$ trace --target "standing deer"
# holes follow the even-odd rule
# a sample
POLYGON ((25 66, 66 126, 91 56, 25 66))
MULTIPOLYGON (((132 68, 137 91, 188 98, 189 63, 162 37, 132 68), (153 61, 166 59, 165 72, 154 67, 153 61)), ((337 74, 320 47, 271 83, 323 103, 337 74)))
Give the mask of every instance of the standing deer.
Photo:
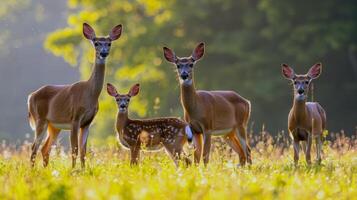
MULTIPOLYGON (((124 147, 130 149, 131 155, 131 166, 138 163, 141 147, 144 146, 146 150, 151 151, 160 150, 163 146, 178 167, 178 160, 180 159, 184 144, 187 142, 187 138, 192 138, 192 133, 188 124, 177 118, 162 118, 142 120, 137 119, 135 120, 128 118, 128 110, 130 99, 139 93, 139 84, 134 85, 127 94, 119 94, 114 86, 108 83, 107 86, 107 90, 108 94, 114 97, 117 103, 119 110, 117 117, 116 127, 119 141, 124 147)), ((190 164, 192 162, 187 158, 185 158, 186 164, 190 164)))
POLYGON ((241 166, 245 165, 246 161, 251 164, 251 158, 250 147, 247 141, 247 126, 250 116, 251 107, 250 102, 233 91, 212 91, 196 90, 194 82, 194 66, 197 61, 201 59, 204 53, 204 43, 200 43, 194 50, 191 56, 187 57, 177 57, 171 49, 164 47, 163 49, 166 60, 176 65, 180 84, 181 102, 184 112, 184 118, 190 125, 193 130, 194 135, 195 149, 194 155, 195 163, 199 163, 203 153, 203 159, 205 166, 209 161, 209 157, 211 145, 211 136, 224 136, 226 141, 239 156, 241 166))
POLYGON ((86 38, 91 41, 96 51, 94 68, 90 77, 87 81, 83 81, 77 82, 71 85, 47 85, 42 87, 29 95, 28 100, 29 121, 31 127, 35 132, 35 139, 32 146, 31 163, 34 167, 37 152, 47 129, 47 139, 41 150, 43 158, 43 165, 47 167, 49 160, 49 156, 52 144, 56 139, 61 129, 70 130, 70 137, 72 153, 72 166, 74 169, 79 148, 81 164, 83 169, 85 166, 85 160, 87 139, 90 125, 98 110, 98 99, 103 86, 105 71, 105 62, 110 50, 112 41, 116 40, 120 37, 122 30, 122 25, 115 26, 111 31, 108 37, 97 37, 92 27, 85 22, 83 25, 83 33, 86 38), (80 128, 80 133, 78 134, 80 128))
POLYGON ((297 166, 299 158, 300 141, 307 141, 307 146, 305 150, 304 148, 307 163, 311 165, 311 155, 312 137, 315 137, 316 142, 317 161, 319 165, 321 163, 322 139, 322 134, 326 127, 326 115, 324 110, 319 103, 315 102, 307 102, 307 97, 309 90, 309 86, 312 80, 318 78, 322 71, 322 67, 321 63, 317 63, 310 68, 307 74, 301 75, 295 74, 294 70, 286 64, 282 64, 282 73, 285 78, 292 81, 294 90, 294 98, 293 105, 290 111, 288 118, 288 126, 289 132, 293 139, 294 155, 294 161, 297 166))

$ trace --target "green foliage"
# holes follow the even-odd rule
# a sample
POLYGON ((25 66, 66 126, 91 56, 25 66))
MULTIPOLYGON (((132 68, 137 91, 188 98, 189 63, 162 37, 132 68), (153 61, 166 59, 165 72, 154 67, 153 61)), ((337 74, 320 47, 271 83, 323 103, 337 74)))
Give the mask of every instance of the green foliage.
MULTIPOLYGON (((68 4, 72 11, 68 18, 68 26, 49 35, 45 45, 46 49, 58 56, 62 56, 70 64, 80 66, 83 78, 89 77, 93 56, 93 49, 81 35, 82 22, 88 22, 94 26, 98 34, 107 34, 111 28, 118 23, 124 24, 122 37, 114 45, 108 60, 107 81, 112 82, 119 87, 120 92, 125 92, 134 83, 139 82, 142 86, 141 92, 129 109, 139 116, 151 116, 180 115, 182 111, 179 101, 178 83, 174 80, 176 75, 172 70, 173 66, 164 61, 162 54, 162 46, 168 46, 174 49, 179 56, 188 56, 199 41, 206 41, 206 56, 195 66, 196 86, 203 89, 231 89, 237 91, 243 96, 251 100, 253 105, 253 120, 260 123, 265 122, 280 130, 286 119, 291 92, 280 73, 280 63, 288 63, 293 66, 298 65, 297 72, 303 73, 314 63, 323 61, 324 71, 318 91, 319 97, 326 97, 322 104, 337 108, 339 103, 332 100, 328 85, 331 81, 342 86, 333 96, 356 92, 357 86, 349 58, 355 59, 357 47, 356 43, 357 27, 355 20, 357 11, 355 2, 351 0, 340 2, 332 0, 323 1, 263 0, 256 1, 236 0, 222 1, 218 0, 181 1, 175 0, 132 1, 126 0, 120 1, 69 0, 68 4), (342 73, 348 77, 331 77, 342 73), (159 98, 159 105, 154 104, 159 98)), ((116 109, 114 101, 104 93, 101 100, 101 109, 96 119, 96 129, 101 135, 111 131, 116 109)), ((341 112, 329 113, 337 119, 341 112)), ((335 119, 330 121, 335 128, 338 124, 335 119)), ((351 102, 357 98, 355 95, 350 97, 351 102)), ((354 118, 350 115, 345 118, 354 118)))

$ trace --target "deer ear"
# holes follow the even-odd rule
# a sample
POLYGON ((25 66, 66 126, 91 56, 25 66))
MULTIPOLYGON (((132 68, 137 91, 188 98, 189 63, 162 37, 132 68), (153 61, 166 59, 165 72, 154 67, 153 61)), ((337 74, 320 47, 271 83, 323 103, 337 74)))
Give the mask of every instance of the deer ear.
POLYGON ((83 34, 88 40, 92 40, 96 37, 94 29, 88 24, 87 23, 83 23, 83 34))
POLYGON ((132 87, 129 92, 129 94, 131 97, 136 96, 139 92, 140 85, 138 83, 133 86, 132 87))
POLYGON ((196 61, 200 59, 201 59, 204 54, 204 44, 202 41, 201 43, 197 45, 197 46, 194 50, 192 54, 192 58, 196 61))
POLYGON ((308 72, 308 76, 312 79, 315 79, 319 77, 322 71, 322 65, 321 63, 317 63, 311 67, 308 72))
POLYGON ((285 78, 290 80, 294 78, 295 77, 295 73, 293 69, 286 64, 282 64, 281 67, 282 65, 282 74, 285 78))
POLYGON ((108 94, 114 97, 118 95, 117 91, 113 85, 109 83, 107 83, 107 90, 108 94))
POLYGON ((176 63, 177 58, 175 54, 170 48, 164 47, 163 46, 164 55, 165 59, 170 62, 172 63, 176 63))
POLYGON ((111 30, 111 31, 109 35, 109 36, 112 41, 116 40, 121 36, 122 30, 122 26, 121 24, 116 26, 111 30))

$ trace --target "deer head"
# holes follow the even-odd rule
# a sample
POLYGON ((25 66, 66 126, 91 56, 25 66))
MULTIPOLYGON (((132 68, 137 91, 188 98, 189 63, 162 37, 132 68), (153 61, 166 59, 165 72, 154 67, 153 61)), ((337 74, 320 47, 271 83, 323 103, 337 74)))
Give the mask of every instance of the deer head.
POLYGON ((119 110, 120 113, 126 113, 128 110, 128 108, 131 97, 136 96, 139 92, 140 85, 138 84, 133 85, 130 90, 127 94, 119 94, 116 89, 112 84, 108 83, 107 84, 107 91, 109 95, 114 97, 117 103, 119 110))
POLYGON ((197 61, 201 59, 204 54, 204 43, 201 43, 197 45, 190 57, 177 57, 174 52, 174 51, 166 47, 163 47, 164 55, 167 61, 168 61, 176 65, 177 69, 178 77, 179 75, 180 84, 187 85, 192 85, 193 81, 193 69, 194 65, 197 61))
POLYGON ((294 89, 294 96, 296 100, 301 101, 305 101, 307 98, 308 93, 309 89, 309 86, 312 80, 318 78, 322 71, 322 65, 321 63, 317 63, 310 68, 307 74, 302 75, 300 74, 295 74, 294 70, 286 64, 282 64, 282 73, 285 78, 292 81, 294 89))
POLYGON ((95 31, 94 30, 89 24, 85 23, 83 25, 83 35, 89 40, 90 40, 95 48, 96 53, 96 57, 100 59, 101 60, 105 59, 109 54, 109 53, 111 46, 112 41, 116 40, 121 36, 122 30, 122 25, 118 25, 113 28, 109 34, 109 36, 103 37, 96 37, 95 31))

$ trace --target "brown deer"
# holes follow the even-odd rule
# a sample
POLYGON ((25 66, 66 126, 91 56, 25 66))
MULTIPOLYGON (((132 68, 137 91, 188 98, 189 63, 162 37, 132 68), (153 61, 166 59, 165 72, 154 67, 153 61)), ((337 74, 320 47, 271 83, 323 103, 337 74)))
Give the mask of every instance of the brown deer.
POLYGON ((226 141, 239 156, 241 165, 245 165, 246 161, 251 164, 251 158, 250 147, 247 141, 247 124, 250 117, 251 107, 250 102, 233 91, 212 91, 196 90, 194 82, 194 66, 197 61, 201 59, 204 53, 204 43, 200 43, 194 50, 191 56, 187 57, 177 57, 171 49, 164 47, 163 49, 166 60, 176 65, 179 79, 181 94, 181 103, 184 110, 184 118, 190 125, 193 131, 194 135, 195 152, 194 153, 195 163, 199 163, 203 153, 203 159, 205 166, 209 161, 209 157, 211 145, 211 136, 224 136, 226 141))
POLYGON ((294 70, 286 64, 282 64, 282 73, 285 78, 291 80, 293 84, 294 92, 294 98, 293 105, 290 111, 288 118, 288 128, 289 132, 292 137, 293 141, 294 153, 294 161, 297 166, 299 158, 300 141, 306 141, 308 146, 304 149, 307 163, 311 165, 311 153, 312 139, 314 136, 316 142, 317 161, 319 165, 321 162, 322 140, 322 134, 326 127, 326 115, 324 110, 319 103, 315 102, 307 102, 307 98, 309 90, 309 86, 312 80, 318 78, 322 71, 322 67, 321 63, 317 63, 310 68, 307 74, 301 75, 295 74, 294 70))
POLYGON ((49 160, 49 156, 52 144, 56 139, 61 129, 72 131, 70 136, 72 153, 72 166, 74 169, 76 162, 76 158, 79 150, 82 169, 85 167, 85 160, 87 139, 90 125, 98 110, 98 99, 103 86, 105 71, 105 62, 110 50, 112 41, 116 40, 120 37, 122 30, 122 25, 115 26, 107 37, 97 37, 92 27, 85 23, 83 25, 83 33, 86 38, 91 41, 96 51, 94 68, 90 77, 87 81, 82 81, 69 85, 47 85, 30 94, 28 98, 28 108, 30 125, 35 132, 35 139, 32 146, 31 163, 34 167, 37 152, 47 129, 47 139, 41 150, 43 158, 43 165, 47 167, 49 160), (81 133, 78 134, 79 128, 81 133))
MULTIPOLYGON (((108 83, 107 86, 107 90, 108 94, 114 97, 117 103, 119 110, 116 123, 117 135, 119 141, 124 148, 130 149, 131 155, 131 165, 137 164, 139 159, 140 150, 144 147, 144 150, 151 151, 161 150, 164 147, 173 160, 176 166, 178 166, 184 144, 187 142, 187 138, 192 139, 192 133, 189 125, 180 119, 171 117, 167 118, 145 119, 147 120, 132 119, 128 118, 128 110, 130 99, 139 93, 139 84, 133 85, 128 94, 119 94, 114 86, 108 83)), ((185 157, 185 161, 188 166, 191 162, 189 159, 185 157)))

